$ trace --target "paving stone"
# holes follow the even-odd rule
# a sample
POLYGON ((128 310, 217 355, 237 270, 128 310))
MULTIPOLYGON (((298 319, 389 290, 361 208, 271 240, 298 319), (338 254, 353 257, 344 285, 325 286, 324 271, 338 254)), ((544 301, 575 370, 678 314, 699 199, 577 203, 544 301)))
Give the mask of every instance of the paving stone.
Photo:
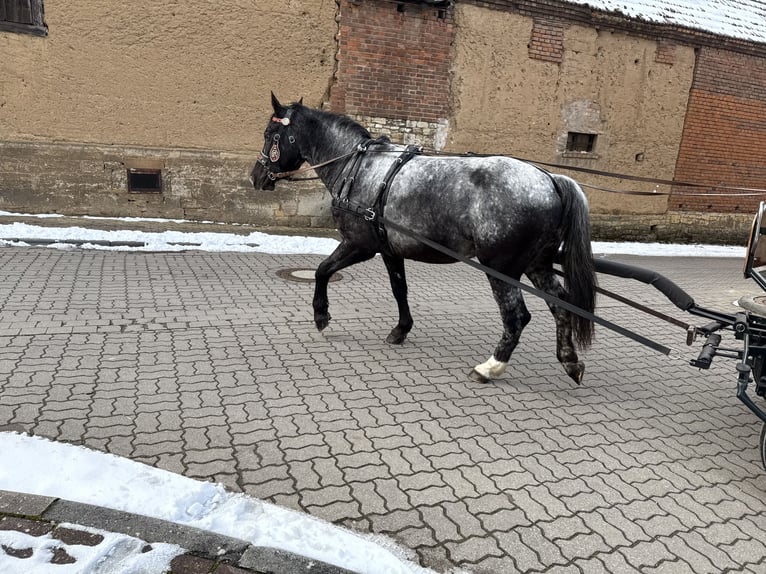
POLYGON ((53 536, 62 542, 67 545, 75 545, 96 546, 101 543, 104 539, 103 535, 91 533, 83 530, 59 526, 53 531, 53 536))
POLYGON ((215 566, 215 562, 209 559, 186 554, 182 554, 174 558, 170 564, 171 574, 207 574, 211 572, 215 566))
POLYGON ((640 570, 648 568, 655 568, 664 562, 673 560, 673 557, 665 545, 658 541, 642 542, 634 546, 627 548, 622 548, 620 551, 626 558, 629 563, 640 570))
POLYGON ((617 508, 609 508, 596 510, 596 514, 600 515, 606 523, 622 532, 631 545, 638 542, 651 540, 651 536, 646 533, 639 525, 629 519, 617 508))
POLYGON ((0 516, 0 530, 23 532, 31 536, 38 537, 48 534, 54 529, 54 525, 46 522, 11 516, 0 516))
POLYGON ((675 535, 670 537, 659 539, 670 552, 692 568, 695 573, 702 574, 710 574, 720 571, 711 561, 708 557, 688 545, 680 536, 675 535))
POLYGON ((567 560, 562 554, 558 546, 544 536, 541 529, 535 525, 528 527, 521 527, 517 529, 521 541, 533 551, 541 562, 547 566, 557 564, 561 565, 566 564, 567 560))
POLYGON ((76 562, 76 558, 72 556, 63 548, 58 547, 53 548, 52 556, 50 560, 50 564, 61 565, 72 564, 76 562))
POLYGON ((464 541, 453 543, 447 541, 446 546, 450 549, 452 557, 460 563, 477 563, 484 559, 491 557, 499 557, 503 555, 503 551, 499 548, 497 540, 492 537, 473 537, 464 541))
POLYGON ((8 546, 4 544, 0 545, 0 549, 6 554, 14 558, 21 559, 27 559, 33 556, 34 550, 33 548, 17 548, 8 546))
POLYGON ((29 516, 41 516, 55 500, 54 498, 23 493, 11 492, 0 489, 0 512, 5 513, 29 516))
MULTIPOLYGON (((527 492, 528 496, 527 500, 531 500, 543 507, 545 513, 553 518, 560 517, 569 517, 573 514, 565 505, 561 500, 553 496, 545 485, 532 485, 522 490, 527 492)), ((516 503, 522 505, 521 501, 516 503)))

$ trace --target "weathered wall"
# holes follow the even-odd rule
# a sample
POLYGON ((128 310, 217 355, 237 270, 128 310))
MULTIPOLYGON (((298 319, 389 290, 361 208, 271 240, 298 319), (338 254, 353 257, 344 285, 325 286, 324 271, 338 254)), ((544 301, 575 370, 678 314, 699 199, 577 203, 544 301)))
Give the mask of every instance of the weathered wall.
POLYGON ((327 91, 334 66, 335 4, 326 0, 261 0, 256 2, 237 0, 131 1, 46 0, 44 13, 50 34, 44 38, 0 32, 0 140, 65 141, 233 151, 256 151, 262 147, 261 135, 269 108, 270 89, 286 100, 304 96, 308 105, 320 105, 327 91))
POLYGON ((592 239, 602 241, 623 241, 685 243, 694 243, 718 245, 745 245, 750 234, 755 213, 725 213, 678 211, 670 211, 663 214, 637 214, 629 215, 591 214, 592 239))
MULTIPOLYGON (((538 160, 611 172, 667 179, 672 179, 694 67, 694 49, 677 45, 670 61, 658 61, 658 42, 617 32, 605 32, 548 18, 542 25, 528 16, 458 3, 456 13, 457 30, 453 90, 453 112, 447 149, 505 153, 538 160), (567 131, 597 133, 594 154, 565 153, 567 131), (550 51, 533 50, 534 33, 540 38, 547 23, 550 51)), ((651 198, 612 194, 586 188, 592 211, 603 213, 663 213, 666 209, 666 197, 651 198)), ((652 190, 653 186, 571 174, 574 178, 608 188, 652 190)))
POLYGON ((255 191, 247 178, 254 161, 250 153, 214 152, 204 150, 39 142, 0 142, 0 210, 20 212, 57 213, 65 215, 127 216, 179 218, 192 220, 249 223, 261 226, 332 227, 328 196, 323 187, 316 180, 279 187, 273 192, 255 191), (162 169, 163 193, 127 193, 127 166, 135 162, 156 166, 162 169))
MULTIPOLYGON (((0 209, 21 211, 186 217, 238 221, 283 223, 287 213, 299 213, 292 199, 285 205, 275 196, 254 193, 246 181, 262 142, 262 132, 271 111, 269 93, 272 89, 284 100, 303 98, 308 105, 319 106, 327 96, 335 63, 336 5, 326 0, 224 0, 212 3, 205 0, 158 2, 151 0, 120 1, 46 0, 45 18, 50 34, 46 37, 0 32, 0 190, 0 209), (162 166, 163 191, 162 195, 128 193, 125 181, 128 163, 162 166)), ((323 217, 320 209, 313 218, 300 216, 293 220, 297 225, 323 217)), ((313 195, 306 200, 313 204, 320 196, 313 195)))
POLYGON ((671 203, 671 208, 683 210, 754 213, 763 197, 737 195, 733 190, 729 195, 693 196, 680 193, 722 193, 726 185, 761 189, 766 188, 766 59, 712 48, 703 48, 699 52, 695 77, 691 92, 685 128, 675 175, 677 181, 691 181, 712 186, 708 190, 677 188, 671 203))

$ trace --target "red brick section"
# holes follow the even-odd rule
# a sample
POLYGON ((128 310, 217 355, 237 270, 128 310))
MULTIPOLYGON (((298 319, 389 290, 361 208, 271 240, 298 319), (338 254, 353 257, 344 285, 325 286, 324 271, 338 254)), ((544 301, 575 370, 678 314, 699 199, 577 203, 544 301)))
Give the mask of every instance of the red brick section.
POLYGON ((671 65, 675 63, 675 58, 676 44, 670 41, 663 39, 657 39, 657 49, 655 55, 655 62, 671 65))
POLYGON ((434 122, 447 117, 449 109, 451 48, 454 37, 454 26, 452 10, 425 5, 392 2, 384 0, 340 0, 338 65, 335 82, 331 92, 331 107, 334 111, 342 113, 434 122))
MULTIPOLYGON (((699 52, 675 174, 675 180, 707 184, 714 186, 730 186, 766 189, 766 79, 766 59, 710 48, 702 48, 699 52)), ((728 212, 754 212, 762 197, 736 196, 733 190, 723 197, 710 196, 700 197, 674 195, 670 202, 671 209, 695 211, 728 212)), ((696 192, 700 190, 676 187, 673 192, 696 192)), ((711 189, 718 193, 725 190, 711 189)))
POLYGON ((549 19, 544 19, 534 18, 530 42, 528 46, 529 57, 535 59, 558 63, 562 62, 564 49, 563 47, 564 33, 564 26, 563 22, 549 19))

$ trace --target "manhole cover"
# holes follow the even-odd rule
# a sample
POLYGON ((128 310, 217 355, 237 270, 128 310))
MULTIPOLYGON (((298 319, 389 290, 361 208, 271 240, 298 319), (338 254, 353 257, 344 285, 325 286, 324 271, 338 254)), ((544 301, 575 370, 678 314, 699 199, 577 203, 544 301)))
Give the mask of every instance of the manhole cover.
MULTIPOLYGON (((277 271, 277 275, 281 278, 286 280, 298 282, 314 282, 315 278, 315 270, 310 268, 288 268, 286 269, 281 269, 277 271)), ((339 273, 335 273, 330 280, 332 282, 340 281, 343 276, 339 273)))

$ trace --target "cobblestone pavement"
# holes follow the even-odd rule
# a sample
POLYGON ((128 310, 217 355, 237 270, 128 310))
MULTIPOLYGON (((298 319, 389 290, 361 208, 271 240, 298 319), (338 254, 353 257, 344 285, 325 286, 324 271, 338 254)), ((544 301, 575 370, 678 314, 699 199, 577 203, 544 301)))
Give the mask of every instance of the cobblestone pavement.
MULTIPOLYGON (((349 268, 330 287, 332 322, 324 333, 315 332, 310 304, 313 284, 282 279, 276 272, 286 268, 314 268, 322 257, 243 254, 109 252, 6 247, 0 251, 0 425, 113 453, 195 478, 219 481, 227 487, 352 528, 387 535, 415 551, 421 564, 442 572, 455 565, 476 573, 597 572, 764 572, 766 565, 766 477, 757 454, 761 424, 735 397, 734 361, 718 359, 709 372, 687 366, 702 346, 686 347, 684 330, 602 298, 598 313, 679 350, 670 359, 599 327, 595 346, 584 355, 587 368, 583 386, 575 387, 554 358, 554 324, 542 301, 526 297, 533 316, 505 376, 486 386, 468 380, 469 368, 489 357, 500 333, 499 316, 484 276, 465 266, 407 265, 415 327, 403 347, 388 346, 383 340, 395 322, 395 306, 380 259, 349 268)), ((655 269, 675 280, 705 306, 728 311, 741 294, 758 292, 755 284, 741 280, 741 263, 735 260, 625 257, 614 258, 655 269)), ((601 285, 691 322, 648 286, 602 276, 601 285)))

